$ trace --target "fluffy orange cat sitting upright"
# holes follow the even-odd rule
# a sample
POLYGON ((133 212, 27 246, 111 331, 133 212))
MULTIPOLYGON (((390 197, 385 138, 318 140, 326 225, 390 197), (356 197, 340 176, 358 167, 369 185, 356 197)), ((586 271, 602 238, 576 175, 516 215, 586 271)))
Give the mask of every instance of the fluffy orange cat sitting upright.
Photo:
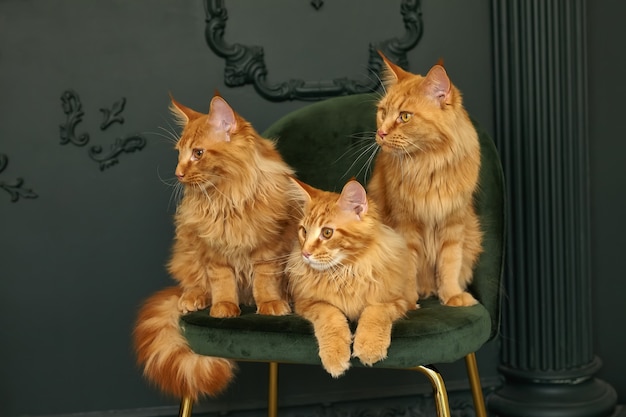
POLYGON ((224 389, 233 376, 233 362, 223 359, 197 355, 192 352, 180 332, 178 321, 181 314, 210 307, 210 315, 216 317, 232 317, 240 314, 239 305, 255 303, 259 314, 282 315, 290 313, 284 276, 284 265, 295 238, 301 200, 291 179, 292 169, 284 162, 271 141, 263 138, 218 95, 211 100, 209 114, 198 113, 172 100, 171 110, 183 126, 182 134, 176 145, 179 155, 175 173, 184 188, 184 194, 175 214, 176 236, 168 269, 179 285, 159 292, 148 299, 140 311, 134 331, 134 342, 139 364, 144 366, 144 375, 164 391, 178 397, 187 396, 195 399, 202 394, 214 395, 224 389))
POLYGON ((387 357, 387 350, 390 344, 392 323, 405 315, 407 311, 416 309, 417 293, 415 277, 416 271, 407 259, 411 256, 405 241, 400 235, 382 223, 374 204, 369 204, 364 188, 355 180, 347 182, 340 194, 319 190, 300 182, 307 199, 299 229, 299 244, 295 245, 287 265, 287 271, 295 312, 312 322, 323 367, 334 377, 340 376, 349 368, 351 356, 358 357, 364 365, 371 365, 387 357), (357 327, 353 339, 348 321, 357 322, 357 327))
POLYGON ((461 93, 451 82, 444 68, 440 65, 433 66, 426 76, 409 73, 382 57, 387 68, 384 76, 385 94, 378 103, 376 140, 380 148, 368 188, 369 195, 380 207, 384 221, 405 237, 417 264, 417 285, 421 296, 437 295, 443 304, 454 306, 468 306, 478 303, 466 289, 473 276, 473 267, 482 249, 482 234, 473 203, 473 194, 477 187, 480 164, 480 148, 477 133, 462 103, 461 93))

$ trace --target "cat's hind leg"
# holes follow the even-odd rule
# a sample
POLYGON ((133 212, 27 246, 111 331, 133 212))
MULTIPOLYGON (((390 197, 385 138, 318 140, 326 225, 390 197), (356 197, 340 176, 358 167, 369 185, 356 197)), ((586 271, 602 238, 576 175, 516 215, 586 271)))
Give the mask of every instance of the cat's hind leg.
POLYGON ((181 313, 186 314, 195 311, 205 309, 210 303, 211 295, 210 290, 204 287, 196 286, 184 288, 178 302, 178 308, 181 313))
POLYGON ((458 240, 448 240, 443 242, 437 261, 436 271, 438 284, 438 295, 442 304, 450 306, 471 306, 479 303, 465 288, 466 279, 461 279, 461 270, 463 259, 463 250, 461 244, 458 240))

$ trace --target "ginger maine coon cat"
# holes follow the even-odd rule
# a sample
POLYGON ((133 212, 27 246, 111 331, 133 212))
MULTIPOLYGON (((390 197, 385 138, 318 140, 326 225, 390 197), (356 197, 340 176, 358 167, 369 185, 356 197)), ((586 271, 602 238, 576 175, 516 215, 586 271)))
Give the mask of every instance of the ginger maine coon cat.
POLYGON ((179 155, 175 174, 185 190, 175 215, 175 238, 168 270, 179 285, 159 292, 148 299, 140 310, 134 331, 134 342, 139 364, 143 366, 145 376, 164 391, 177 397, 188 396, 196 399, 201 395, 215 395, 224 389, 233 377, 234 362, 224 359, 198 355, 192 352, 181 334, 178 321, 181 314, 210 307, 210 315, 216 317, 232 317, 240 314, 239 304, 256 304, 259 314, 283 315, 291 312, 287 298, 284 265, 295 240, 301 199, 291 178, 293 171, 282 159, 271 141, 260 137, 253 127, 230 107, 224 99, 217 95, 211 100, 209 114, 199 113, 172 100, 171 111, 184 128, 176 145, 179 155))
POLYGON ((385 226, 379 217, 375 204, 368 202, 365 190, 357 181, 351 180, 344 187, 340 194, 319 190, 300 182, 307 199, 298 233, 299 244, 295 245, 287 265, 290 293, 294 303, 294 311, 312 323, 323 367, 334 377, 340 377, 350 366, 350 357, 357 357, 367 366, 386 358, 391 338, 391 330, 393 322, 403 317, 407 311, 416 309, 417 295, 414 264, 406 261, 411 255, 403 238, 389 227, 385 226), (353 338, 348 321, 357 322, 357 328, 353 338))
POLYGON ((417 270, 417 287, 421 297, 437 295, 442 303, 451 306, 469 306, 478 302, 466 289, 472 279, 473 267, 482 249, 482 234, 473 203, 473 195, 476 190, 480 166, 480 148, 477 133, 463 105, 460 91, 452 84, 443 66, 435 64, 425 76, 410 73, 392 63, 382 55, 386 68, 383 79, 386 90, 378 104, 376 141, 380 148, 368 187, 369 197, 379 205, 384 222, 404 236, 413 254, 417 270))

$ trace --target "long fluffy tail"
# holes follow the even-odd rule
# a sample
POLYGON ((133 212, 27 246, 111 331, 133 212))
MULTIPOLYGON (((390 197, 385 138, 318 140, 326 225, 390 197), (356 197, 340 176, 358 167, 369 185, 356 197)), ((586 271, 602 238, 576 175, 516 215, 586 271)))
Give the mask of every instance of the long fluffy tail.
POLYGON ((157 385, 162 391, 180 398, 189 397, 196 401, 198 397, 204 395, 215 396, 225 389, 234 376, 235 362, 227 359, 199 355, 193 352, 181 333, 179 325, 180 313, 178 309, 178 303, 181 293, 180 287, 170 287, 156 293, 146 300, 139 312, 137 321, 133 333, 134 345, 139 365, 144 367, 144 374, 147 379, 157 385))

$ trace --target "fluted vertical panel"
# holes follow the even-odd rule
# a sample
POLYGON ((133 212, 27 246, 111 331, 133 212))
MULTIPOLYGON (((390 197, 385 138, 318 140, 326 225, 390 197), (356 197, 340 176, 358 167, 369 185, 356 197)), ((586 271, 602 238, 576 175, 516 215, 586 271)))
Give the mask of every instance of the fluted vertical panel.
POLYGON ((550 415, 557 409, 564 415, 609 415, 615 408, 616 396, 612 387, 593 378, 601 363, 593 354, 591 324, 591 290, 589 238, 588 147, 586 66, 585 0, 492 0, 495 78, 496 130, 495 138, 502 157, 508 187, 510 230, 508 236, 501 346, 501 371, 506 379, 505 387, 490 398, 490 410, 503 416, 550 415))
POLYGON ((497 97, 497 139, 509 183, 512 232, 509 236, 509 248, 516 256, 511 256, 506 277, 507 293, 516 297, 509 299, 509 308, 504 311, 504 333, 513 332, 517 342, 503 350, 503 362, 520 369, 545 370, 566 369, 574 365, 592 362, 590 321, 579 312, 589 310, 589 275, 587 165, 587 139, 584 32, 584 12, 581 1, 562 0, 564 10, 557 10, 559 1, 495 1, 494 11, 500 24, 496 29, 497 97), (570 306, 553 304, 556 298, 580 301, 584 305, 570 306), (517 343, 528 344, 535 354, 529 355, 528 349, 517 347, 517 343), (566 318, 572 318, 572 326, 563 326, 566 318), (569 351, 573 344, 578 345, 576 351, 569 351), (532 314, 514 314, 523 311, 532 314))

